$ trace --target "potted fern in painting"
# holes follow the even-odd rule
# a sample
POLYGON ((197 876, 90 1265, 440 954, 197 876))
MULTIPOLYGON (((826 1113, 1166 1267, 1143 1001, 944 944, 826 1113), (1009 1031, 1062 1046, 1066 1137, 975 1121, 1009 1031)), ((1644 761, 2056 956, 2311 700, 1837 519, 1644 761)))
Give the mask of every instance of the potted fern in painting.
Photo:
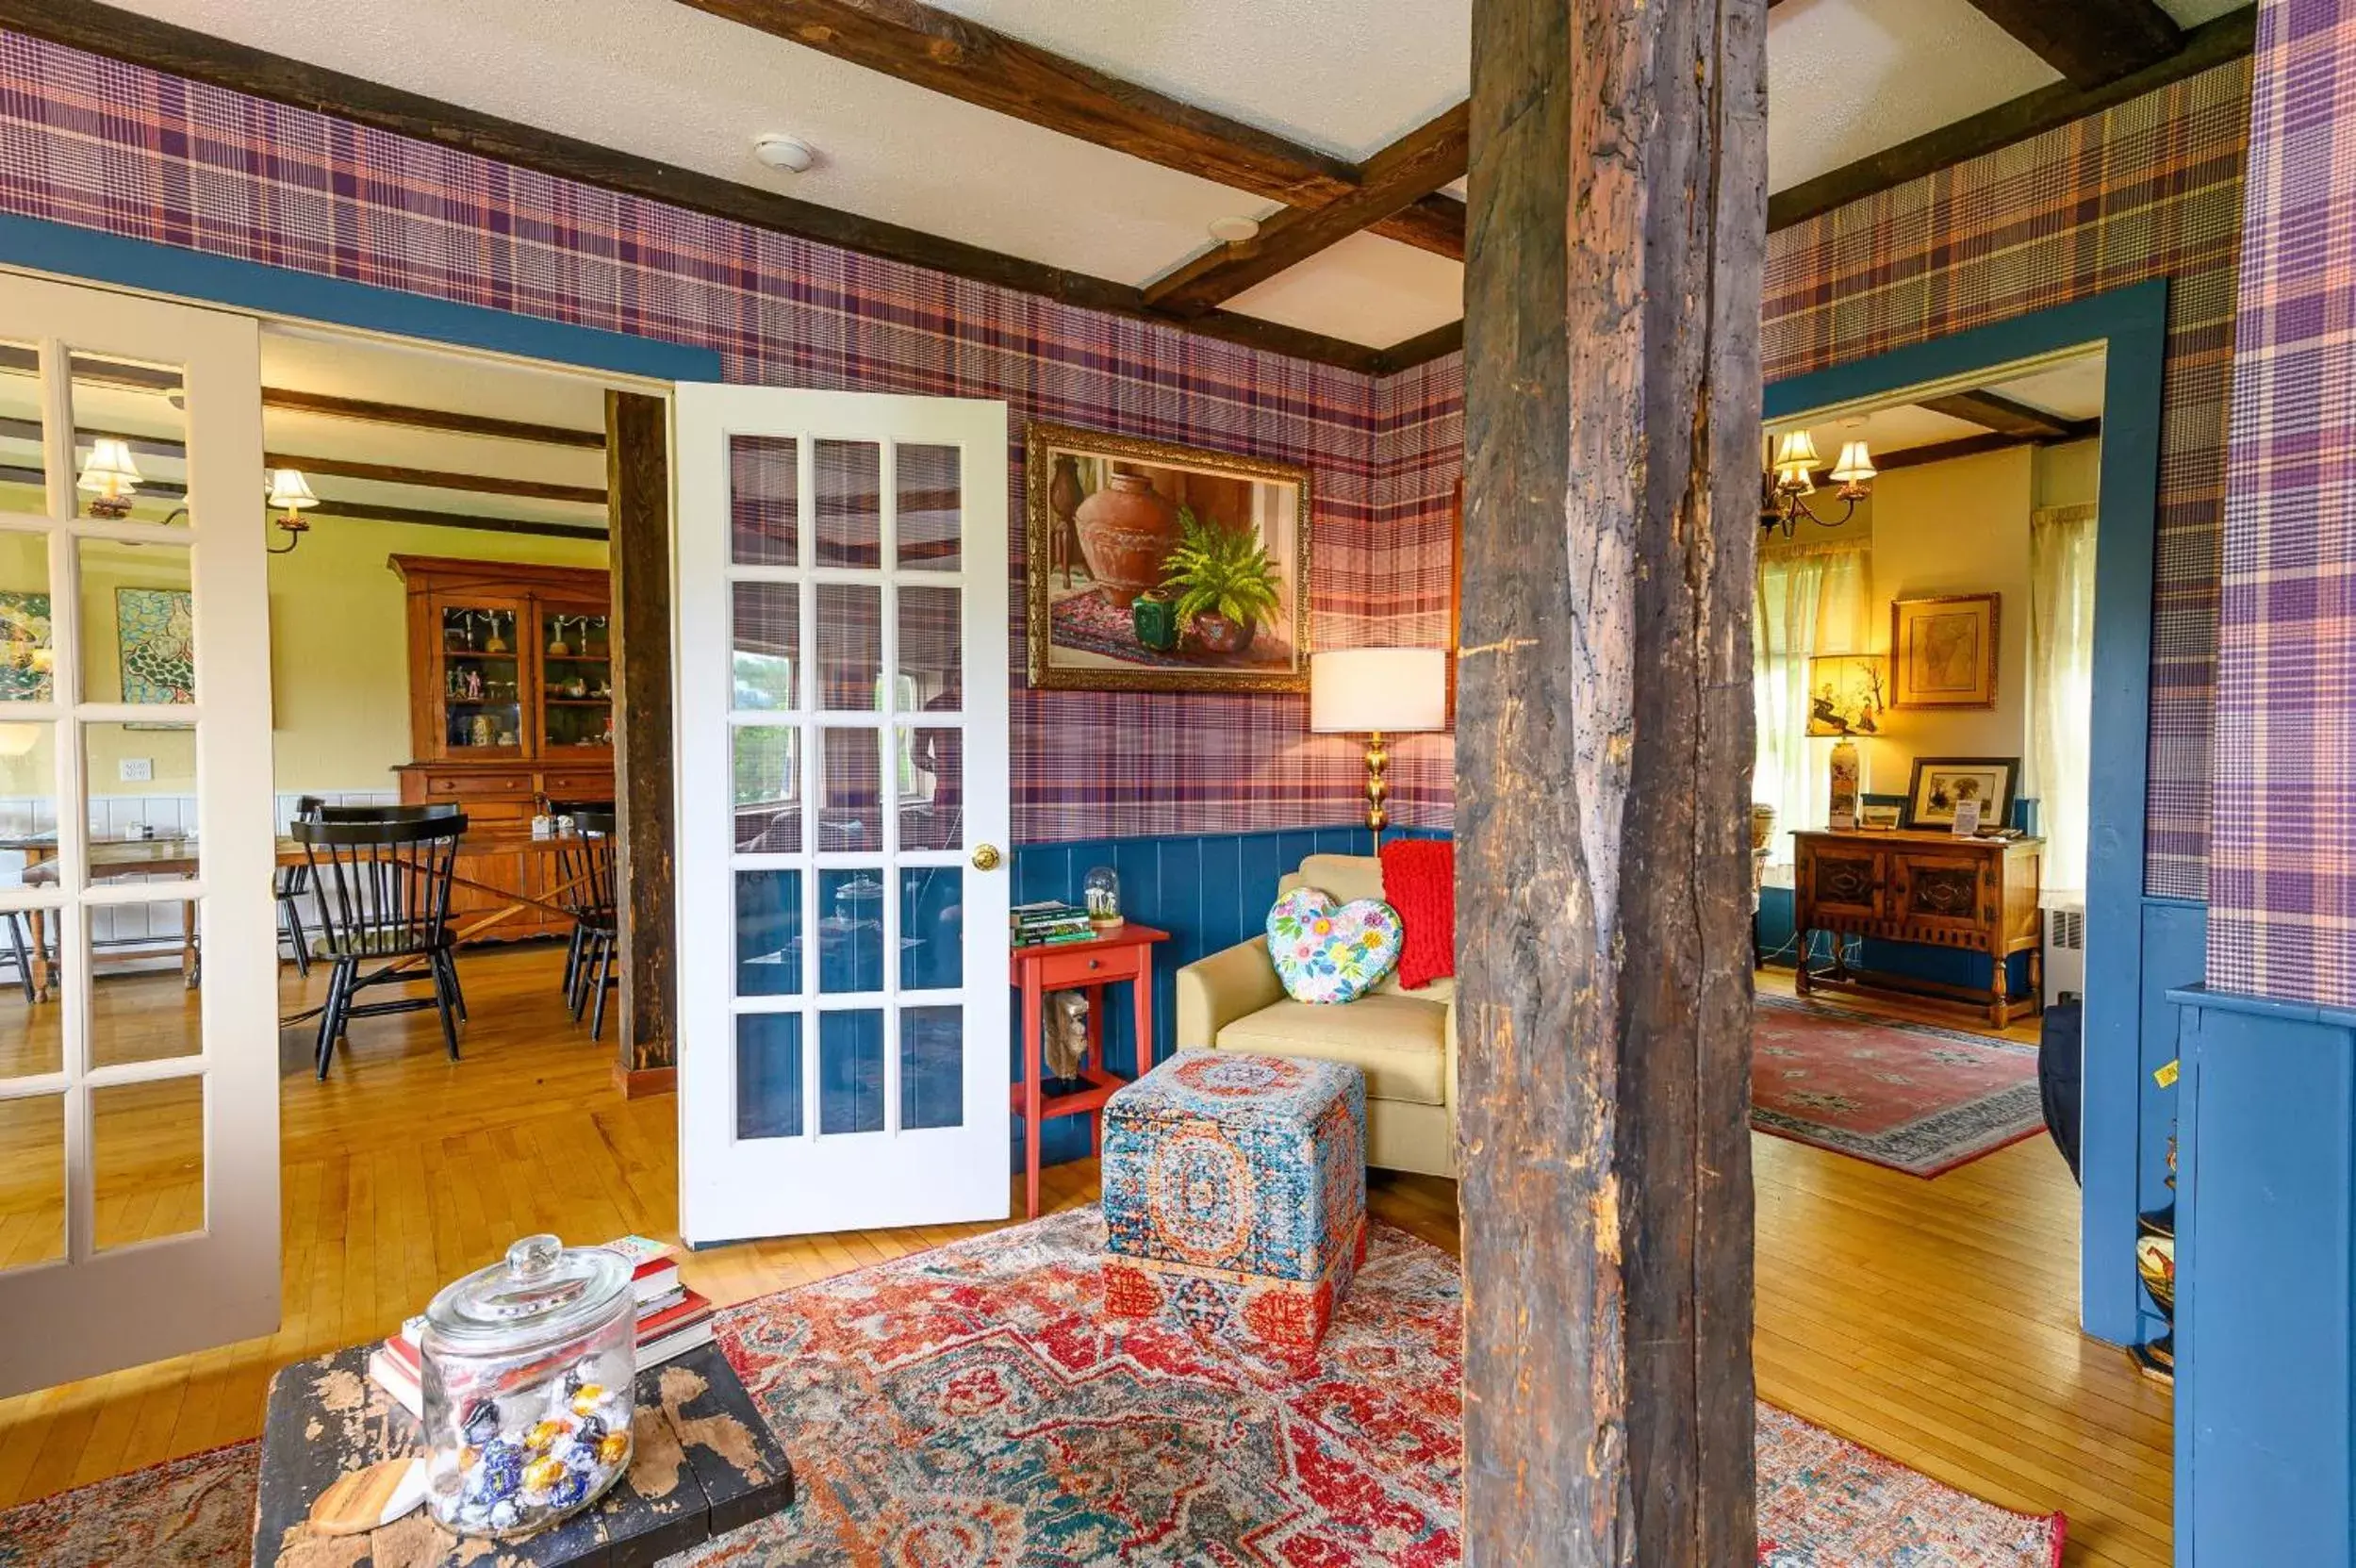
POLYGON ((1174 619, 1179 627, 1192 631, 1205 651, 1224 656, 1240 655, 1249 648, 1260 623, 1283 604, 1282 588, 1261 541, 1249 530, 1197 520, 1191 508, 1180 507, 1181 539, 1164 561, 1163 590, 1173 596, 1174 619))

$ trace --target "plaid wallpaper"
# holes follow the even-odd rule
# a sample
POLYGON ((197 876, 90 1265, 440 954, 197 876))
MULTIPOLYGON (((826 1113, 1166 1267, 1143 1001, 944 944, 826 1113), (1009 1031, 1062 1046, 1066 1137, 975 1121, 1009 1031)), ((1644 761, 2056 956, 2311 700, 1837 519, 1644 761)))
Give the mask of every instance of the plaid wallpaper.
MULTIPOLYGON (((2109 111, 1853 205, 1771 237, 1762 336, 1767 380, 1783 379, 2163 274, 2172 279, 2156 569, 2147 887, 2152 894, 2199 899, 2206 893, 2210 739, 2216 626, 2217 561, 2249 67, 2230 64, 2109 111)), ((1385 382, 1377 397, 1386 421, 1377 439, 1385 528, 1418 557, 1405 613, 1422 623, 1446 602, 1447 499, 1460 470, 1461 362, 1454 357, 1385 382)), ((1421 819, 1447 821, 1445 808, 1421 819)))
MULTIPOLYGON (((1313 635, 1319 646, 1345 646, 1378 635, 1389 613, 1377 532, 1376 388, 1372 378, 1070 307, 595 190, 0 32, 0 210, 489 307, 718 349, 731 379, 766 384, 1006 399, 1014 416, 1008 487, 1020 553, 1022 421, 1035 418, 1303 463, 1315 473, 1313 635)), ((1354 744, 1305 733, 1305 699, 1031 692, 1023 688, 1020 625, 1010 625, 1015 837, 1023 841, 1349 822, 1363 777, 1354 744)))
POLYGON ((2348 847, 2356 797, 2356 0, 2265 0, 2259 16, 2237 333, 2239 362, 2233 398, 2221 586, 2214 832, 2207 982, 2224 990, 2346 1006, 2356 1003, 2356 867, 2348 847))

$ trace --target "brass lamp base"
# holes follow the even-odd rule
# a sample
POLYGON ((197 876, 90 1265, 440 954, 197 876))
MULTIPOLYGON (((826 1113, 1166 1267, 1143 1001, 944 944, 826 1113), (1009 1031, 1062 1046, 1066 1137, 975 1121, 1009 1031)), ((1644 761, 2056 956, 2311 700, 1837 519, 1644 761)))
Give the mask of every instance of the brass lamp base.
POLYGON ((1371 732, 1366 743, 1365 757, 1368 777, 1364 792, 1367 802, 1366 821, 1378 845, 1380 835, 1387 823, 1386 802, 1390 791, 1385 775, 1389 758, 1387 746, 1381 732, 1371 732))

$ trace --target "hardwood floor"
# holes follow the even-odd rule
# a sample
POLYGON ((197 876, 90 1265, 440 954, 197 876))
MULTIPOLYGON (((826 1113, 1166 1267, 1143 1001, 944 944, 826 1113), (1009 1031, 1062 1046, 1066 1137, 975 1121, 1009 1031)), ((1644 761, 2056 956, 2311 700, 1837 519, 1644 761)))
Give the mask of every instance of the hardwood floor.
MULTIPOLYGON (((462 1063, 446 1062, 431 1014, 363 1020, 327 1084, 294 1076, 282 1083, 286 1314, 276 1335, 0 1402, 0 1507, 256 1433, 267 1378, 283 1362, 387 1333, 447 1279, 493 1260, 515 1236, 543 1230, 582 1241, 621 1234, 676 1235, 675 1102, 668 1097, 625 1102, 610 1084, 611 1051, 566 1017, 554 989, 559 953, 544 949, 467 955, 464 973, 472 1015, 462 1063)), ((2075 1329, 2076 1191, 2050 1143, 2034 1139, 1929 1182, 1774 1138, 1754 1138, 1758 1192, 1757 1375, 1761 1396, 1948 1482, 2011 1508, 2068 1512, 2071 1565, 2161 1568, 2169 1561, 2171 1397, 2075 1329)), ((989 1229, 972 1226, 750 1243, 689 1255, 685 1276, 717 1300, 733 1301, 989 1229)), ((1453 1183, 1376 1173, 1372 1201, 1378 1215, 1452 1250, 1458 1243, 1453 1183)), ((142 1003, 168 1033, 188 1003, 175 976, 109 981, 116 1000, 142 1003)), ((1096 1167, 1081 1163, 1045 1173, 1043 1201, 1060 1210, 1095 1200, 1096 1167)), ((0 1252, 11 1198, 0 1182, 0 1252)), ((287 1001, 305 993, 288 972, 287 1001)))

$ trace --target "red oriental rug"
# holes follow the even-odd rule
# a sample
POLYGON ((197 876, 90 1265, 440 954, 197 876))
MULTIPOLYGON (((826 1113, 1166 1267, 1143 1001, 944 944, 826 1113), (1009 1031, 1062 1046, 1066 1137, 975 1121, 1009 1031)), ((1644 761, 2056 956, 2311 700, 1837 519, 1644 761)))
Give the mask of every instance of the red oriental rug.
POLYGON ((1990 1036, 1870 1015, 1812 999, 1758 996, 1754 1016, 1753 1128, 1919 1177, 1935 1177, 2044 1131, 2035 1047, 1990 1036))
MULTIPOLYGON (((1455 1259, 1386 1226, 1374 1226, 1369 1260, 1335 1319, 1317 1377, 1296 1381, 1251 1366, 1182 1332, 1101 1333, 1095 1299, 1104 1223, 1093 1209, 1063 1214, 747 1303, 721 1314, 721 1342, 797 1464, 800 1496, 793 1510, 672 1559, 675 1568, 832 1565, 864 1568, 1078 1568, 1091 1564, 1298 1568, 1450 1568, 1458 1561, 1460 1301, 1455 1259)), ((1760 1564, 1775 1568, 2051 1568, 2059 1561, 2062 1520, 2006 1512, 1764 1406, 1758 1429, 1760 1564)), ((250 1442, 171 1462, 0 1513, 0 1568, 103 1563, 231 1568, 247 1560, 257 1454, 250 1442)))

